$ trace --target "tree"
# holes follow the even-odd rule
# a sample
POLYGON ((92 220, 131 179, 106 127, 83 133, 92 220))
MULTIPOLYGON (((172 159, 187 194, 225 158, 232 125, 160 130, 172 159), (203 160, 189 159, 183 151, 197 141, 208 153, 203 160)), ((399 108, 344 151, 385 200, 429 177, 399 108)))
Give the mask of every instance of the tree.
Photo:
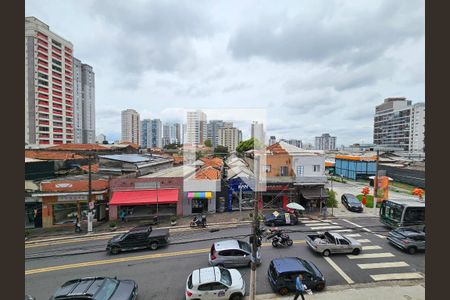
POLYGON ((243 141, 239 143, 236 149, 237 152, 241 153, 245 152, 249 150, 257 149, 261 149, 265 146, 259 140, 254 138, 250 138, 250 139, 243 141))
POLYGON ((218 145, 214 150, 214 155, 217 156, 224 157, 229 154, 228 148, 224 146, 218 145))
POLYGON ((208 139, 204 141, 204 145, 208 147, 212 147, 212 143, 210 139, 208 139))
POLYGON ((328 195, 327 203, 327 207, 337 207, 336 192, 329 189, 327 189, 328 195))

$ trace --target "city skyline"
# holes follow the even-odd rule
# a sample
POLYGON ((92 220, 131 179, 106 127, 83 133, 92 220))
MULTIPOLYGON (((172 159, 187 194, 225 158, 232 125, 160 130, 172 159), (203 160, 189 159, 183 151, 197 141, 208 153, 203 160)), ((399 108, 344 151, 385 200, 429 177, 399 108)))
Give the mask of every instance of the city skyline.
MULTIPOLYGON (((120 137, 120 111, 130 106, 138 110, 143 118, 154 118, 153 113, 166 122, 180 122, 183 110, 204 107, 216 108, 261 107, 272 111, 266 127, 267 136, 274 135, 284 139, 299 138, 306 142, 313 142, 315 136, 323 132, 329 132, 338 137, 341 145, 359 142, 372 142, 373 120, 376 105, 387 97, 402 96, 415 102, 424 102, 424 4, 420 1, 374 1, 363 5, 350 2, 317 1, 313 4, 292 2, 258 5, 252 2, 176 3, 135 2, 132 6, 116 1, 101 9, 99 1, 76 2, 26 1, 26 15, 35 16, 50 25, 52 29, 73 42, 75 55, 82 58, 96 69, 96 132, 106 134, 112 141, 120 137), (358 34, 353 34, 348 30, 359 27, 358 34), (249 9, 253 10, 253 17, 247 18, 249 9), (72 11, 69 16, 62 11, 72 11), (174 23, 163 21, 177 19, 174 23), (105 54, 105 47, 111 50, 105 54)), ((249 136, 246 126, 243 136, 249 136)))

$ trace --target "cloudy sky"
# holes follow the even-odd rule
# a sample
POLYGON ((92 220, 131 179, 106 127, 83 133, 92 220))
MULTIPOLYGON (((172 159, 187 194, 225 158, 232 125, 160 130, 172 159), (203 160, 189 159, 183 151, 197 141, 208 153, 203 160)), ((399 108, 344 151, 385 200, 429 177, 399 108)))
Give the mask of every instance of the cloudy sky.
POLYGON ((110 141, 120 138, 120 111, 129 108, 137 109, 142 118, 159 118, 165 121, 182 121, 186 110, 197 109, 209 109, 208 119, 225 119, 235 115, 222 112, 236 112, 243 108, 241 125, 245 137, 249 135, 249 127, 246 122, 256 118, 248 108, 265 110, 267 134, 283 138, 297 138, 312 143, 315 136, 327 132, 336 136, 338 145, 372 141, 374 107, 389 96, 404 96, 416 103, 425 101, 424 67, 424 0, 348 1, 315 0, 303 1, 207 1, 81 0, 26 0, 25 16, 35 16, 49 25, 49 29, 74 43, 74 56, 93 66, 96 76, 96 133, 105 133, 110 141))

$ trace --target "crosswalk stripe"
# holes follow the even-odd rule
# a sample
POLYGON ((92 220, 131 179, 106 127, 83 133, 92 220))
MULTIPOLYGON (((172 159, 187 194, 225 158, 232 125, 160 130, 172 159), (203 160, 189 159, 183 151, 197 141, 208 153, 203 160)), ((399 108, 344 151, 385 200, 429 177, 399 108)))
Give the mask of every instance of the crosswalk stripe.
POLYGON ((364 246, 363 245, 362 250, 378 250, 383 248, 381 247, 376 245, 374 246, 364 246))
POLYGON ((297 219, 301 220, 309 220, 311 219, 304 217, 302 217, 297 219))
POLYGON ((419 273, 412 272, 410 273, 396 273, 386 274, 370 275, 372 279, 376 281, 388 280, 392 280, 411 279, 421 279, 424 277, 419 273))
POLYGON ((311 230, 320 230, 327 229, 327 230, 331 229, 335 229, 342 228, 341 226, 337 226, 331 225, 333 226, 322 226, 314 227, 310 227, 311 230))
POLYGON ((354 282, 339 266, 335 263, 334 262, 331 258, 327 257, 324 257, 324 258, 339 274, 346 280, 348 284, 353 284, 354 282))
POLYGON ((361 235, 359 234, 346 234, 346 236, 351 237, 361 237, 361 235))
POLYGON ((371 230, 363 227, 362 229, 368 232, 373 232, 371 230))
POLYGON ((368 243, 371 241, 367 239, 358 239, 357 241, 361 243, 368 243))
POLYGON ((301 222, 307 224, 312 223, 321 223, 321 221, 315 220, 312 220, 308 221, 303 221, 301 222))
MULTIPOLYGON (((333 230, 330 232, 337 232, 335 233, 346 232, 353 232, 353 230, 349 229, 341 229, 339 230, 333 230)), ((347 236, 348 236, 348 234, 344 234, 347 236)))
POLYGON ((374 235, 376 236, 383 239, 386 238, 385 236, 377 234, 374 235))
POLYGON ((364 269, 372 269, 387 268, 402 267, 406 267, 410 265, 405 262, 401 261, 400 262, 396 262, 378 263, 361 264, 357 264, 359 268, 364 269))
POLYGON ((357 227, 361 228, 364 226, 359 225, 345 219, 342 220, 357 227))
POLYGON ((383 253, 373 253, 354 255, 348 255, 346 256, 350 259, 362 259, 379 258, 390 257, 394 257, 393 253, 385 252, 383 253))

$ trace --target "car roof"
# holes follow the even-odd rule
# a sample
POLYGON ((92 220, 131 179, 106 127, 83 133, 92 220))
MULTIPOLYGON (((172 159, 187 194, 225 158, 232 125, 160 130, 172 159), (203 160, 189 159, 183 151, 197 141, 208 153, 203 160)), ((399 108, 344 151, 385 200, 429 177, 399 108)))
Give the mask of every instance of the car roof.
POLYGON ((68 281, 65 283, 55 292, 54 297, 77 296, 94 295, 105 281, 105 279, 111 279, 107 277, 85 277, 87 278, 76 279, 68 281))
POLYGON ((141 225, 134 227, 129 230, 129 232, 146 232, 152 230, 152 226, 150 225, 141 225))
POLYGON ((420 231, 410 228, 398 228, 394 230, 400 233, 405 236, 426 235, 425 234, 425 232, 420 231))
POLYGON ((221 241, 214 243, 214 247, 216 251, 226 250, 231 249, 240 249, 240 247, 238 241, 239 240, 224 240, 222 241, 221 241))
POLYGON ((220 281, 221 276, 219 267, 206 267, 208 268, 203 268, 194 270, 192 273, 192 282, 194 285, 198 285, 207 283, 220 281))
POLYGON ((295 257, 282 257, 284 258, 279 258, 272 260, 273 265, 278 273, 295 272, 304 271, 308 271, 301 260, 299 258, 295 257))

